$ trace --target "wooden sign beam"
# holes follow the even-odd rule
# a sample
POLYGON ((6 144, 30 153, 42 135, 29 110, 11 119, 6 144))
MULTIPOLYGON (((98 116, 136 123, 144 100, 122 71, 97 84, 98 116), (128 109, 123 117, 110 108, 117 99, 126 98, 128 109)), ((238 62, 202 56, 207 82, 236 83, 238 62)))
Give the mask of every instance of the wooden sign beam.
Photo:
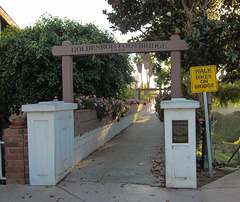
POLYGON ((54 46, 52 50, 53 55, 58 56, 76 56, 97 55, 109 54, 124 53, 145 53, 152 52, 171 51, 188 50, 188 46, 184 40, 180 40, 174 41, 175 40, 171 40, 169 41, 144 41, 140 42, 124 43, 116 43, 94 44, 74 45, 67 43, 63 43, 62 46, 54 46))

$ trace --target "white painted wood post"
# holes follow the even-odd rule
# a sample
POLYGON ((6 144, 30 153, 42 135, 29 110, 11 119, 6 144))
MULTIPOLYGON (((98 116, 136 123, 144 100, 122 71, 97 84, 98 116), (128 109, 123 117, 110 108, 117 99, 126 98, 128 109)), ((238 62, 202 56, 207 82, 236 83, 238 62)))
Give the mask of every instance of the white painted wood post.
POLYGON ((40 102, 39 104, 23 105, 22 107, 22 111, 27 112, 28 130, 28 143, 29 165, 29 169, 30 185, 55 185, 64 177, 65 177, 74 164, 74 119, 73 110, 77 108, 77 104, 72 103, 56 102, 40 102))
POLYGON ((196 158, 196 116, 195 109, 199 107, 199 101, 187 100, 184 98, 176 98, 168 101, 163 101, 161 104, 161 108, 164 109, 164 118, 165 140, 165 151, 166 183, 166 187, 173 188, 197 188, 196 158))

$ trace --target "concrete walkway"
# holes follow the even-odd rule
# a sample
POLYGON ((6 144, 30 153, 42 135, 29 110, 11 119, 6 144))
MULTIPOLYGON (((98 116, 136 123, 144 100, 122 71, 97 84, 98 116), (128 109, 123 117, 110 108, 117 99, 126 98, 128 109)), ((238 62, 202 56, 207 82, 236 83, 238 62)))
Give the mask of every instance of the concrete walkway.
POLYGON ((151 202, 208 201, 219 201, 217 202, 228 201, 235 202, 239 201, 240 185, 240 172, 239 170, 218 180, 198 189, 168 189, 159 187, 163 179, 156 177, 153 171, 158 170, 157 166, 163 160, 159 155, 161 143, 162 124, 156 119, 155 113, 150 112, 126 129, 120 134, 104 145, 83 161, 63 180, 56 186, 40 186, 18 185, 0 185, 0 202, 37 201, 42 201, 46 202, 50 201, 59 202, 63 201, 72 202, 78 201, 95 202, 117 201, 124 202, 146 201, 151 202))
POLYGON ((150 171, 153 166, 153 159, 158 158, 158 154, 160 150, 160 142, 163 132, 162 123, 154 116, 154 112, 152 111, 138 120, 100 148, 93 153, 79 164, 63 181, 80 182, 122 183, 139 184, 145 184, 153 186, 160 186, 163 179, 157 179, 150 171))

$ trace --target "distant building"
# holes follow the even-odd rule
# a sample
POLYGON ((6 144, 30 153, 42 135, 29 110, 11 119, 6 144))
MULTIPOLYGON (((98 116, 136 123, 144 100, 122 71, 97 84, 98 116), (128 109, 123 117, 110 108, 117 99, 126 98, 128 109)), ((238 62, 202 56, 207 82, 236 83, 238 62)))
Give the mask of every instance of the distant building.
POLYGON ((20 29, 20 28, 13 20, 6 12, 7 11, 3 11, 5 10, 0 6, 0 37, 1 35, 2 30, 3 30, 8 26, 14 26, 20 29))

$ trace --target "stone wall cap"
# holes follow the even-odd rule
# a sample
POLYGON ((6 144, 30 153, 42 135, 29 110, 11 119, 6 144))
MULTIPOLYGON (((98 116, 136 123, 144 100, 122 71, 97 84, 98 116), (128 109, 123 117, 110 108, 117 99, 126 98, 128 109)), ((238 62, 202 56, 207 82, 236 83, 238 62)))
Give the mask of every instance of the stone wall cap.
POLYGON ((48 111, 63 111, 77 109, 77 103, 66 103, 62 101, 52 101, 50 102, 40 102, 37 104, 33 104, 23 105, 22 107, 22 111, 27 112, 31 112, 48 111))
POLYGON ((192 108, 199 108, 200 105, 198 101, 192 100, 188 100, 185 98, 175 98, 170 100, 164 101, 162 101, 161 104, 161 108, 164 109, 177 109, 186 108, 184 109, 189 108, 187 109, 192 108))

